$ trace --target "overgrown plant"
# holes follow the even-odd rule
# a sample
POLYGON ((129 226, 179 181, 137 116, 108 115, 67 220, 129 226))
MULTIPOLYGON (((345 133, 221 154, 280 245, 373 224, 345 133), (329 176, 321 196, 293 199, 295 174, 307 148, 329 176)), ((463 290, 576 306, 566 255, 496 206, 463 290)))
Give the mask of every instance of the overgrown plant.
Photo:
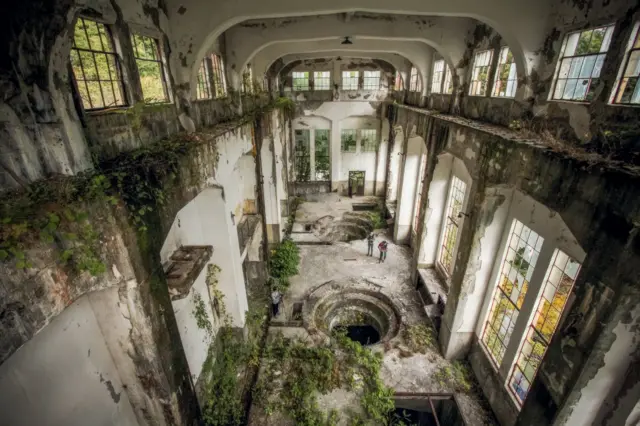
POLYGON ((280 280, 281 284, 287 283, 288 287, 288 278, 297 274, 300 260, 299 249, 295 243, 290 239, 287 238, 273 250, 269 263, 270 276, 280 280))

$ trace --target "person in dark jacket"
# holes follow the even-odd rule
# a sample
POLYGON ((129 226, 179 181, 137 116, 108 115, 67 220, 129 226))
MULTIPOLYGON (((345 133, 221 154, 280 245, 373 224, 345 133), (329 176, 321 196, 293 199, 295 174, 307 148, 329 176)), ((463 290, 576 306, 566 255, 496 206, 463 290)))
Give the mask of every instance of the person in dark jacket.
POLYGON ((375 237, 373 233, 370 233, 367 238, 368 247, 368 251, 367 255, 369 256, 373 256, 373 251, 374 241, 375 237))

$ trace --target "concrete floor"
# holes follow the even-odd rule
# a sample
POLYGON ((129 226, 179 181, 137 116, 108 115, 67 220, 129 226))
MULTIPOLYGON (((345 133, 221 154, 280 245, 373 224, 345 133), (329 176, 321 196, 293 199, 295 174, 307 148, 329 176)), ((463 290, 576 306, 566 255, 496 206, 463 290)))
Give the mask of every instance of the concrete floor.
MULTIPOLYGON (((367 243, 365 239, 352 241, 347 243, 340 242, 329 245, 319 245, 299 244, 301 259, 299 274, 290 279, 291 286, 284 298, 284 308, 272 324, 283 323, 290 320, 293 303, 302 301, 315 287, 332 280, 358 279, 381 286, 383 292, 392 298, 402 318, 402 328, 414 324, 428 324, 429 321, 424 312, 420 298, 410 281, 410 270, 411 252, 409 247, 394 245, 388 230, 381 229, 375 231, 376 236, 374 257, 367 256, 367 243), (378 263, 377 243, 385 239, 389 244, 388 255, 385 263, 378 263)), ((435 377, 438 372, 450 365, 436 350, 424 354, 416 353, 408 354, 401 329, 399 333, 385 345, 373 345, 372 350, 383 352, 383 365, 381 375, 386 385, 398 392, 433 393, 454 393, 453 386, 435 377)), ((313 201, 303 202, 297 211, 295 228, 304 230, 303 224, 310 223, 328 214, 337 217, 351 210, 351 203, 376 201, 374 197, 340 197, 335 194, 321 194, 313 197, 313 201)), ((494 424, 492 415, 486 410, 483 397, 475 391, 465 393, 457 393, 458 403, 468 425, 494 424)), ((319 398, 320 405, 329 408, 340 408, 346 400, 357 401, 357 399, 345 397, 345 391, 338 390, 319 398)), ((278 327, 270 327, 270 332, 283 332, 287 335, 306 335, 306 329, 278 327)))

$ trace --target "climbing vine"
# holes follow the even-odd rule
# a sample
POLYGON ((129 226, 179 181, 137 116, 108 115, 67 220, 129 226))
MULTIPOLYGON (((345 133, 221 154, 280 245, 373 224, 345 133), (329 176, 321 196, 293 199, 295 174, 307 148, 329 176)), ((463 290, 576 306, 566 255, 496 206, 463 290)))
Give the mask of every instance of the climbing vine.
POLYGON ((298 268, 300 260, 299 249, 298 247, 291 239, 287 238, 272 251, 270 260, 269 261, 269 267, 271 278, 275 280, 276 286, 281 288, 281 290, 286 290, 289 285, 288 279, 298 273, 298 268))

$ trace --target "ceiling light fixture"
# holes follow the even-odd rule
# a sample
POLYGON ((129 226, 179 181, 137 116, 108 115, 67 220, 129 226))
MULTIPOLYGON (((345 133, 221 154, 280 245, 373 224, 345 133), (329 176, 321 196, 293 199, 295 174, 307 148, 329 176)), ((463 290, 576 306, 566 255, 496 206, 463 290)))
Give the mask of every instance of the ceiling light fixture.
POLYGON ((343 41, 340 43, 343 45, 352 45, 353 43, 350 38, 349 36, 345 36, 343 41))

